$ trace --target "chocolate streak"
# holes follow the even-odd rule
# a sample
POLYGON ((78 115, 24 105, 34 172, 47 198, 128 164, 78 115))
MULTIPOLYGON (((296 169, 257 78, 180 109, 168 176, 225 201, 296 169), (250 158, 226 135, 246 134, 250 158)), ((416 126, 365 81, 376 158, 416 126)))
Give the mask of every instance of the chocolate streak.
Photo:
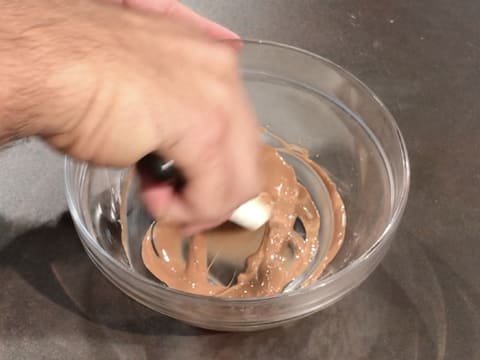
MULTIPOLYGON (((154 223, 146 235, 142 245, 142 257, 145 265, 152 274, 172 288, 191 293, 205 295, 233 298, 247 298, 273 295, 282 292, 286 285, 305 271, 314 259, 318 248, 318 241, 317 237, 320 225, 319 213, 308 192, 297 180, 294 169, 286 163, 274 148, 264 145, 262 154, 266 178, 264 191, 265 201, 270 201, 272 206, 272 216, 268 223, 256 232, 251 232, 232 225, 225 225, 192 237, 188 244, 188 258, 184 259, 181 234, 176 227, 165 223, 154 223), (235 284, 230 286, 213 283, 209 271, 215 257, 209 265, 207 258, 212 249, 220 249, 223 258, 230 257, 232 262, 243 261, 234 255, 248 251, 243 272, 237 276, 235 284), (302 222, 305 229, 305 239, 293 229, 297 218, 302 222)), ((334 235, 325 258, 301 286, 306 286, 314 282, 333 259, 340 248, 345 234, 345 211, 343 202, 333 182, 322 168, 308 158, 308 153, 299 147, 287 145, 286 150, 302 157, 323 180, 329 192, 334 212, 334 235)))

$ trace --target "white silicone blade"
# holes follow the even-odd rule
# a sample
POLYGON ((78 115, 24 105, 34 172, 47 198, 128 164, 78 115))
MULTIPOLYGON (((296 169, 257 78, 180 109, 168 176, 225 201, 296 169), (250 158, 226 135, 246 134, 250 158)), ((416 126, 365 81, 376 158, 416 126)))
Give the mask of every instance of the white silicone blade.
POLYGON ((246 202, 239 207, 235 210, 230 218, 230 221, 236 224, 249 230, 254 231, 261 227, 270 219, 271 215, 271 207, 269 202, 265 201, 265 197, 259 196, 246 202))

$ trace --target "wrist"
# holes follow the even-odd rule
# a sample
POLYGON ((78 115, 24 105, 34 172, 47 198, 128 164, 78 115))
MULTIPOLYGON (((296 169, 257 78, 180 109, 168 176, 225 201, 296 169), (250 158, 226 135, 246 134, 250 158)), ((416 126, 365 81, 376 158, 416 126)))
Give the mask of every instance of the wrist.
POLYGON ((95 12, 89 8, 84 14, 81 6, 72 6, 78 3, 88 8, 84 1, 68 3, 57 1, 48 1, 36 3, 26 2, 34 8, 27 12, 20 8, 15 11, 10 9, 7 0, 0 0, 0 11, 5 17, 5 23, 0 25, 0 29, 6 36, 0 37, 0 143, 21 137, 35 135, 48 136, 65 131, 79 116, 75 105, 82 102, 84 97, 89 94, 95 81, 94 68, 95 38, 89 38, 89 12, 95 12))
POLYGON ((33 93, 37 87, 33 78, 28 80, 30 70, 25 65, 24 52, 19 45, 19 39, 12 40, 8 39, 7 40, 1 39, 0 44, 2 49, 0 59, 0 143, 7 142, 18 138, 35 134, 37 125, 31 120, 37 111, 33 105, 32 98, 36 97, 33 93))

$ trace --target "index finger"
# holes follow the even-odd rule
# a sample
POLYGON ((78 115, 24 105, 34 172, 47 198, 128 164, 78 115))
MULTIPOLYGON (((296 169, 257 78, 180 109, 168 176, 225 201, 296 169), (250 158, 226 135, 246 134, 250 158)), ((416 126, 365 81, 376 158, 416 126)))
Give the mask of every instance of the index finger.
POLYGON ((136 9, 172 16, 191 24, 207 34, 209 36, 215 39, 239 39, 238 35, 225 27, 198 14, 186 6, 175 0, 124 0, 120 2, 126 6, 136 9))

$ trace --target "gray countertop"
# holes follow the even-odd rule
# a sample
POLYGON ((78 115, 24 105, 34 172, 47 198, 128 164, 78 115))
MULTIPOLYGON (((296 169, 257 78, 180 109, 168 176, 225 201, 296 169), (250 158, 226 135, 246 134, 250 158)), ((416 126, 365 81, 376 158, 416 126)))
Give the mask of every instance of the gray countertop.
POLYGON ((334 306, 289 326, 257 333, 238 334, 209 332, 191 327, 148 310, 120 293, 96 270, 85 254, 65 209, 61 158, 36 141, 23 142, 0 153, 0 285, 0 359, 262 359, 423 359, 480 359, 480 20, 480 2, 476 0, 451 1, 443 0, 406 1, 388 0, 241 0, 184 1, 202 13, 226 24, 244 36, 278 41, 302 47, 320 54, 348 69, 374 90, 394 114, 405 137, 412 164, 412 183, 409 203, 394 245, 376 271, 357 289, 334 306))

